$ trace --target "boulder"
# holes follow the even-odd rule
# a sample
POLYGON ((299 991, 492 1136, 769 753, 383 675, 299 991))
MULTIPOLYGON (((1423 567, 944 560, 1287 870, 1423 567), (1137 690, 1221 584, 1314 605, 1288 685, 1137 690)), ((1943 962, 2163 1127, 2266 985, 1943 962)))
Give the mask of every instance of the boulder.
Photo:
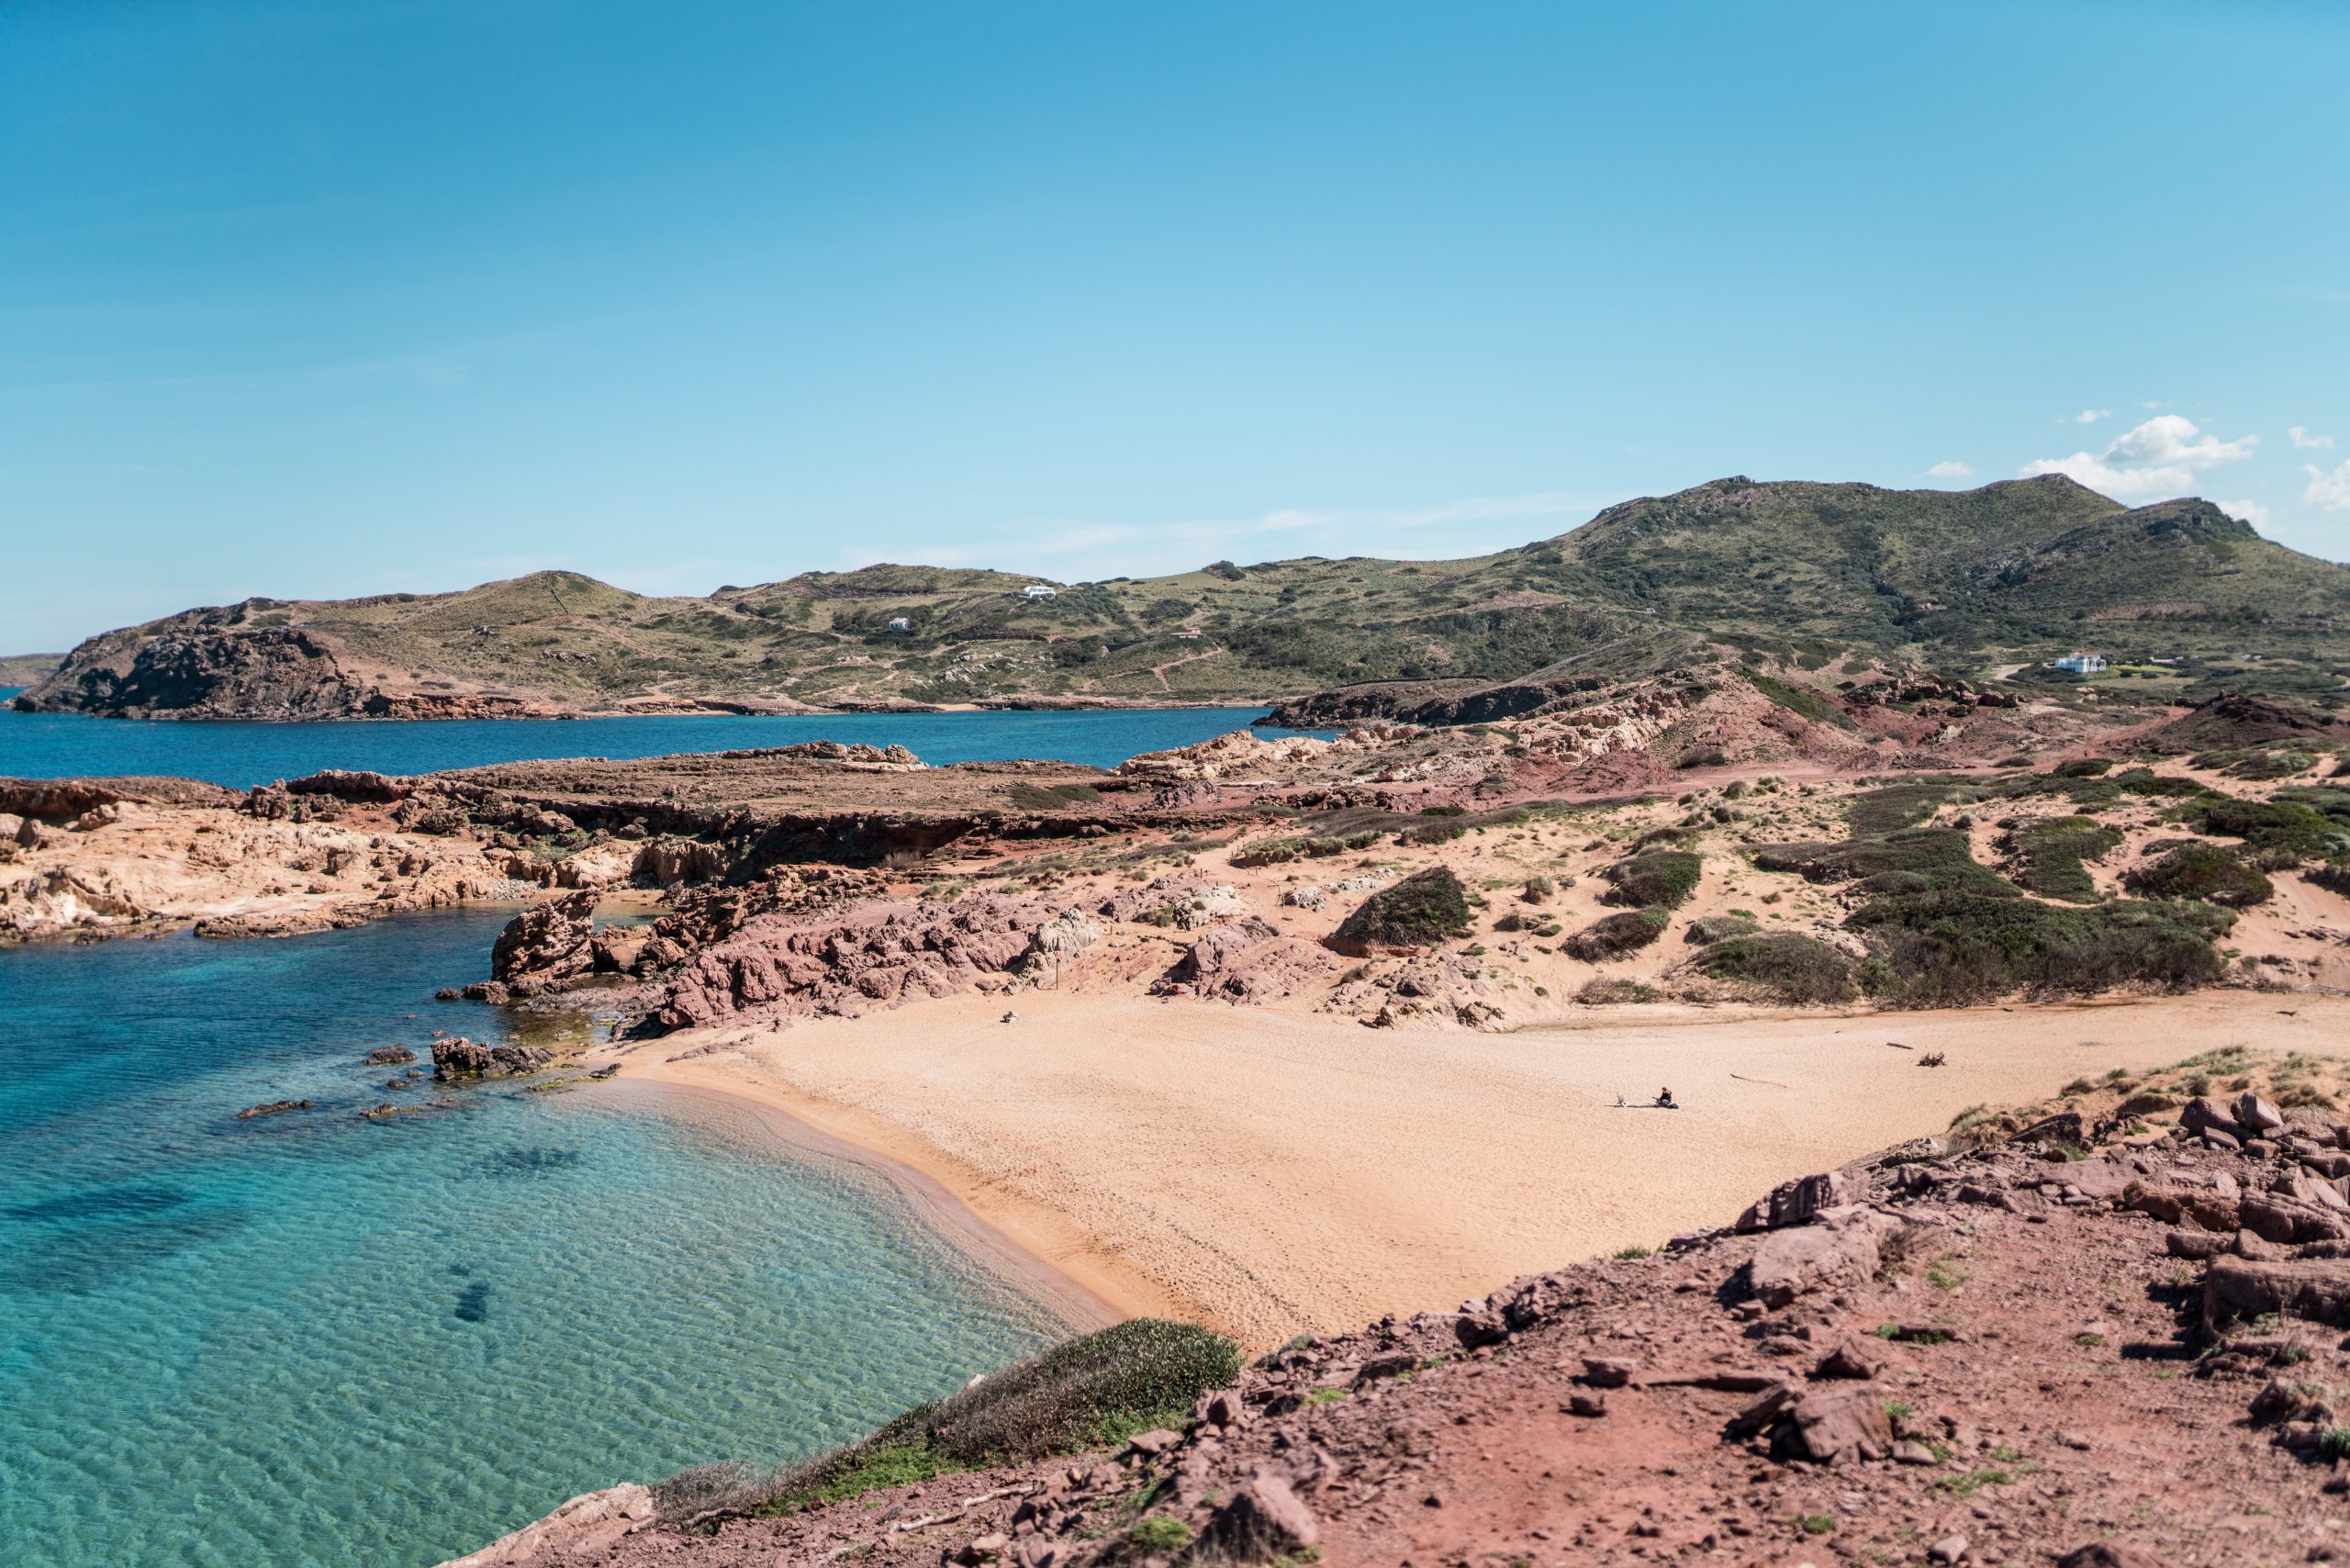
POLYGON ((2212 1097, 2205 1096, 2190 1101, 2181 1110, 2178 1125, 2191 1134, 2217 1131, 2232 1138, 2241 1139, 2247 1132, 2235 1119, 2226 1105, 2212 1097))
POLYGON ((1849 1205, 1860 1196, 1859 1185, 1853 1178, 1840 1170, 1802 1177, 1782 1184, 1741 1213, 1735 1228, 1743 1233, 1809 1224, 1822 1209, 1849 1205))
POLYGON ((1896 1439, 1882 1398, 1872 1386, 1843 1384, 1806 1390, 1785 1384, 1767 1393, 1737 1417, 1731 1429, 1741 1432, 1775 1430, 1774 1447, 1785 1453, 1831 1466, 1857 1460, 1878 1460, 1891 1456, 1896 1439))
POLYGON ((591 938, 589 946, 592 972, 620 974, 632 973, 636 970, 652 939, 650 929, 642 927, 609 927, 591 938))
POLYGON ((2230 1321, 2273 1314, 2341 1326, 2350 1326, 2350 1259, 2257 1260, 2222 1256, 2213 1259, 2205 1274, 2203 1317, 2207 1328, 2230 1321))
POLYGON ((484 1076, 494 1065, 491 1047, 459 1036, 435 1041, 432 1046, 432 1056, 435 1066, 434 1079, 445 1081, 462 1078, 484 1076))
POLYGON ((1758 1245, 1749 1265, 1749 1287, 1768 1307, 1781 1307, 1803 1294, 1826 1287, 1865 1283, 1880 1264, 1883 1245, 1904 1227, 1901 1221, 1878 1210, 1854 1206, 1822 1211, 1813 1225, 1771 1232, 1758 1245))
POLYGON ((417 1060, 415 1050, 398 1044, 376 1048, 370 1052, 364 1059, 365 1065, 375 1066, 392 1065, 403 1065, 417 1060))
POLYGON ((1627 1358, 1603 1357, 1585 1357, 1583 1362, 1583 1380, 1597 1387, 1606 1388, 1627 1386, 1639 1371, 1639 1363, 1627 1358))
POLYGON ((2327 1205, 2305 1204, 2276 1193, 2246 1194, 2239 1205, 2241 1226, 2264 1239, 2282 1245, 2350 1238, 2350 1215, 2327 1205))
POLYGON ((1287 1480, 1270 1471, 1259 1470, 1213 1517, 1205 1534, 1217 1549, 1243 1562, 1281 1557, 1315 1547, 1318 1541, 1318 1523, 1311 1509, 1298 1497, 1287 1480))
POLYGON ((2171 1225, 2191 1224, 2207 1231, 2224 1233, 2235 1231, 2242 1225, 2239 1202, 2212 1189, 2133 1183, 2126 1188, 2121 1198, 2122 1208, 2146 1213, 2171 1225))
POLYGON ((2281 1129, 2285 1125, 2284 1115, 2275 1105, 2262 1098, 2255 1092, 2246 1091, 2232 1104, 2233 1120, 2251 1135, 2257 1136, 2281 1129))
POLYGON ((1838 1343, 1816 1362, 1812 1375, 1817 1378, 1863 1380, 1874 1379, 1884 1371, 1887 1363, 1880 1347, 1855 1338, 1847 1338, 1838 1343))

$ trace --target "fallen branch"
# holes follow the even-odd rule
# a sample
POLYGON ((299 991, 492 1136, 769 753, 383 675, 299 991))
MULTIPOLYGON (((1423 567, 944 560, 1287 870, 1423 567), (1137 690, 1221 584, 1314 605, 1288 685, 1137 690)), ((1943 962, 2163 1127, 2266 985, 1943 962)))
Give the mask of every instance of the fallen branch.
POLYGON ((1738 1081, 1767 1085, 1774 1087, 1786 1088, 1785 1084, 1775 1081, 1745 1077, 1732 1072, 1729 1077, 1738 1081))

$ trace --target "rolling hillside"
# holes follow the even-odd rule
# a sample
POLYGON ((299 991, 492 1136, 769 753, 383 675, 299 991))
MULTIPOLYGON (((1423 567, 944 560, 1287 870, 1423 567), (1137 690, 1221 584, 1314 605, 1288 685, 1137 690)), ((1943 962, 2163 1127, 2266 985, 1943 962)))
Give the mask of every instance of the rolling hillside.
POLYGON ((1547 678, 1632 676, 1723 654, 1809 670, 1852 653, 1874 664, 1932 664, 1969 673, 2084 644, 2204 661, 2255 654, 2304 696, 2334 690, 2350 651, 2350 569, 2283 550, 2200 500, 2129 510, 2061 476, 1948 492, 1729 478, 1612 508, 1568 534, 1490 555, 1439 563, 1315 557, 1056 587, 1051 598, 1026 597, 1032 578, 999 572, 889 565, 719 589, 706 598, 644 598, 574 573, 544 572, 455 593, 319 602, 252 599, 93 637, 19 702, 45 709, 187 717, 463 716, 732 707, 767 710, 949 703, 1225 701, 1266 700, 1371 681, 1443 683, 1461 691, 1539 672, 1547 678))

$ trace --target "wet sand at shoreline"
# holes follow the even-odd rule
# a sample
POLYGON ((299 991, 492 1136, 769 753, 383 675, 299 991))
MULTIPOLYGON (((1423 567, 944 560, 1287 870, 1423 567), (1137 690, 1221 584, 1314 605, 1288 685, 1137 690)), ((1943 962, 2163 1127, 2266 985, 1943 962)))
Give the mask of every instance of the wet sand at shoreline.
POLYGON ((2157 1066, 2228 1045, 2350 1055, 2350 998, 2212 991, 2143 1001, 1859 1015, 1725 1015, 1725 1010, 1644 1010, 1509 1034, 1367 1029, 1350 1021, 1186 1002, 1029 993, 1017 998, 1018 1023, 1002 1024, 1002 998, 967 997, 776 1032, 732 1030, 674 1036, 632 1054, 623 1079, 725 1092, 770 1106, 937 1187, 922 1209, 951 1235, 993 1232, 981 1249, 1018 1249, 1113 1312, 1181 1316, 1219 1326, 1260 1350, 1300 1331, 1348 1328, 1386 1314, 1444 1308, 1513 1278, 1727 1220, 1774 1183, 1943 1126, 1964 1106, 2039 1100, 2076 1077, 2157 1066), (720 1039, 744 1048, 676 1063, 656 1057, 720 1039), (1616 1109, 1670 1085, 1684 1110, 1616 1109), (1919 1053, 1947 1051, 1948 1067, 1919 1069, 1919 1053))

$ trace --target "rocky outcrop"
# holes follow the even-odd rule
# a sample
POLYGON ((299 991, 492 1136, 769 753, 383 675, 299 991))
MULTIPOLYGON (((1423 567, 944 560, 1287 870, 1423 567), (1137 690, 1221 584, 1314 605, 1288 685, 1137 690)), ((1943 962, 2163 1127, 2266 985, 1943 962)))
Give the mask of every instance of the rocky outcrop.
POLYGON ((1210 999, 1260 1005, 1326 986, 1343 963, 1316 943, 1285 935, 1267 920, 1252 915, 1212 926, 1202 932, 1174 966, 1152 988, 1155 994, 1210 999))
POLYGON ((554 1564, 578 1562, 612 1548, 629 1536, 650 1527, 656 1513, 652 1491, 644 1485, 629 1484, 574 1497, 548 1515, 475 1552, 440 1564, 441 1568, 553 1568, 554 1564))
POLYGON ((364 710, 372 688, 346 673, 332 642, 308 631, 290 627, 191 628, 145 637, 95 639, 75 649, 55 673, 15 700, 26 711, 82 711, 118 716, 298 720, 350 717, 364 710))
POLYGON ((593 920, 597 901, 594 892, 579 892, 534 906, 511 920, 497 939, 491 954, 491 977, 517 998, 541 994, 586 980, 594 970, 593 920))
POLYGON ((509 1043, 493 1045, 459 1036, 433 1041, 432 1053, 435 1081, 450 1081, 534 1072, 555 1059, 556 1053, 545 1047, 509 1043))
POLYGON ((695 958, 669 982, 648 1021, 656 1031, 708 1025, 745 1013, 778 1018, 815 1015, 856 1016, 872 1008, 970 991, 989 977, 1006 976, 1031 953, 1034 935, 1060 913, 1032 900, 978 894, 944 906, 886 899, 871 900, 814 916, 761 916, 695 958))

